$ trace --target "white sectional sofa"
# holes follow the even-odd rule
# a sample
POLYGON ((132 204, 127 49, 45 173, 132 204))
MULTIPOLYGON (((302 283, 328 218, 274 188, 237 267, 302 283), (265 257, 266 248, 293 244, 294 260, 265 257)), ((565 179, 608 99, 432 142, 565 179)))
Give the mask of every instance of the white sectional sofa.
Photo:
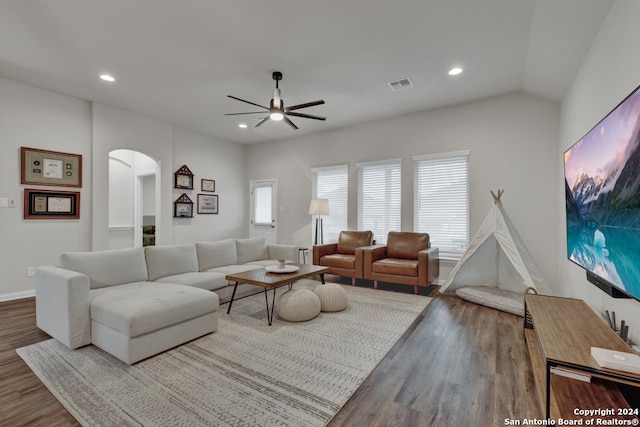
POLYGON ((297 246, 267 244, 264 238, 228 239, 216 242, 206 242, 89 252, 68 252, 59 254, 57 266, 44 266, 36 268, 36 314, 38 327, 71 349, 78 348, 92 343, 125 362, 131 364, 186 342, 217 330, 219 298, 215 291, 224 290, 229 284, 224 277, 231 272, 246 271, 277 263, 277 259, 297 260, 298 250, 297 246))

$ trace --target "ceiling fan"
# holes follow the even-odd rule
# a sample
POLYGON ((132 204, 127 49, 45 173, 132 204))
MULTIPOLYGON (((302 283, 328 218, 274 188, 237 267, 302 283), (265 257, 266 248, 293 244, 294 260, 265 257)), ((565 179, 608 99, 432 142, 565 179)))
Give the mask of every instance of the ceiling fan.
POLYGON ((274 94, 271 100, 268 108, 259 104, 229 95, 226 95, 230 98, 259 107, 267 111, 261 111, 234 113, 229 113, 224 115, 230 115, 262 114, 269 113, 254 126, 258 127, 270 119, 275 121, 279 121, 283 120, 293 128, 299 129, 287 116, 292 116, 324 121, 327 118, 319 116, 296 112, 295 110, 314 106, 324 104, 324 100, 321 100, 285 107, 284 102, 280 96, 280 90, 277 83, 282 79, 282 73, 278 71, 274 71, 272 77, 276 82, 276 86, 274 89, 274 94))

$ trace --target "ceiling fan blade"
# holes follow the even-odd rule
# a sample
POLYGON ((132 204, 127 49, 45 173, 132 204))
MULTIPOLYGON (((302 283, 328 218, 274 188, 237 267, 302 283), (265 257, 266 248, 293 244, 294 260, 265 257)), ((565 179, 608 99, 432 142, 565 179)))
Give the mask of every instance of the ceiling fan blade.
POLYGON ((266 110, 269 110, 269 108, 255 103, 250 101, 244 100, 230 95, 226 95, 230 98, 243 102, 256 106, 262 108, 266 110))
POLYGON ((264 123, 270 118, 268 114, 266 117, 265 117, 259 122, 255 125, 256 128, 260 126, 264 123))
POLYGON ((326 102, 323 100, 317 100, 319 101, 315 101, 296 105, 285 108, 285 112, 314 106, 323 104, 326 102))
POLYGON ((264 111, 261 111, 257 112, 250 112, 232 113, 227 113, 224 115, 229 116, 238 115, 255 114, 264 114, 264 111))
POLYGON ((286 116, 287 115, 299 117, 311 119, 320 120, 326 120, 326 117, 324 117, 313 115, 306 114, 302 113, 292 112, 285 112, 286 116))
POLYGON ((297 130, 298 128, 288 117, 284 116, 283 119, 283 120, 293 128, 297 130))

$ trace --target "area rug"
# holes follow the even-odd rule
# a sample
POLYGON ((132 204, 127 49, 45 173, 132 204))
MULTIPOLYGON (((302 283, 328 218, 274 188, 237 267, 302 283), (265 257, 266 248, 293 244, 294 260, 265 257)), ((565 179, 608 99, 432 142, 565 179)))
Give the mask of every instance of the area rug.
MULTIPOLYGON (((339 313, 322 313, 310 322, 288 323, 276 315, 272 326, 268 326, 264 294, 258 294, 234 302, 230 314, 226 314, 227 305, 221 306, 218 331, 130 366, 91 345, 72 351, 52 339, 16 350, 49 390, 82 425, 89 426, 314 426, 325 426, 357 389, 432 299, 426 297, 347 286, 342 286, 348 293, 349 308, 339 313)), ((295 283, 294 288, 318 286, 320 282, 305 280, 295 283)))

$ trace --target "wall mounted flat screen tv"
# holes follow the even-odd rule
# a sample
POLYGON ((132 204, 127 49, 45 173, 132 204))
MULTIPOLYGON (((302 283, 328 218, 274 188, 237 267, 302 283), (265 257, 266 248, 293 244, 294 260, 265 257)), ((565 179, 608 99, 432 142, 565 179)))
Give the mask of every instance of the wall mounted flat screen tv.
POLYGON ((567 258, 585 269, 589 281, 614 297, 632 297, 640 301, 640 91, 638 87, 581 139, 564 153, 567 241, 567 258))

